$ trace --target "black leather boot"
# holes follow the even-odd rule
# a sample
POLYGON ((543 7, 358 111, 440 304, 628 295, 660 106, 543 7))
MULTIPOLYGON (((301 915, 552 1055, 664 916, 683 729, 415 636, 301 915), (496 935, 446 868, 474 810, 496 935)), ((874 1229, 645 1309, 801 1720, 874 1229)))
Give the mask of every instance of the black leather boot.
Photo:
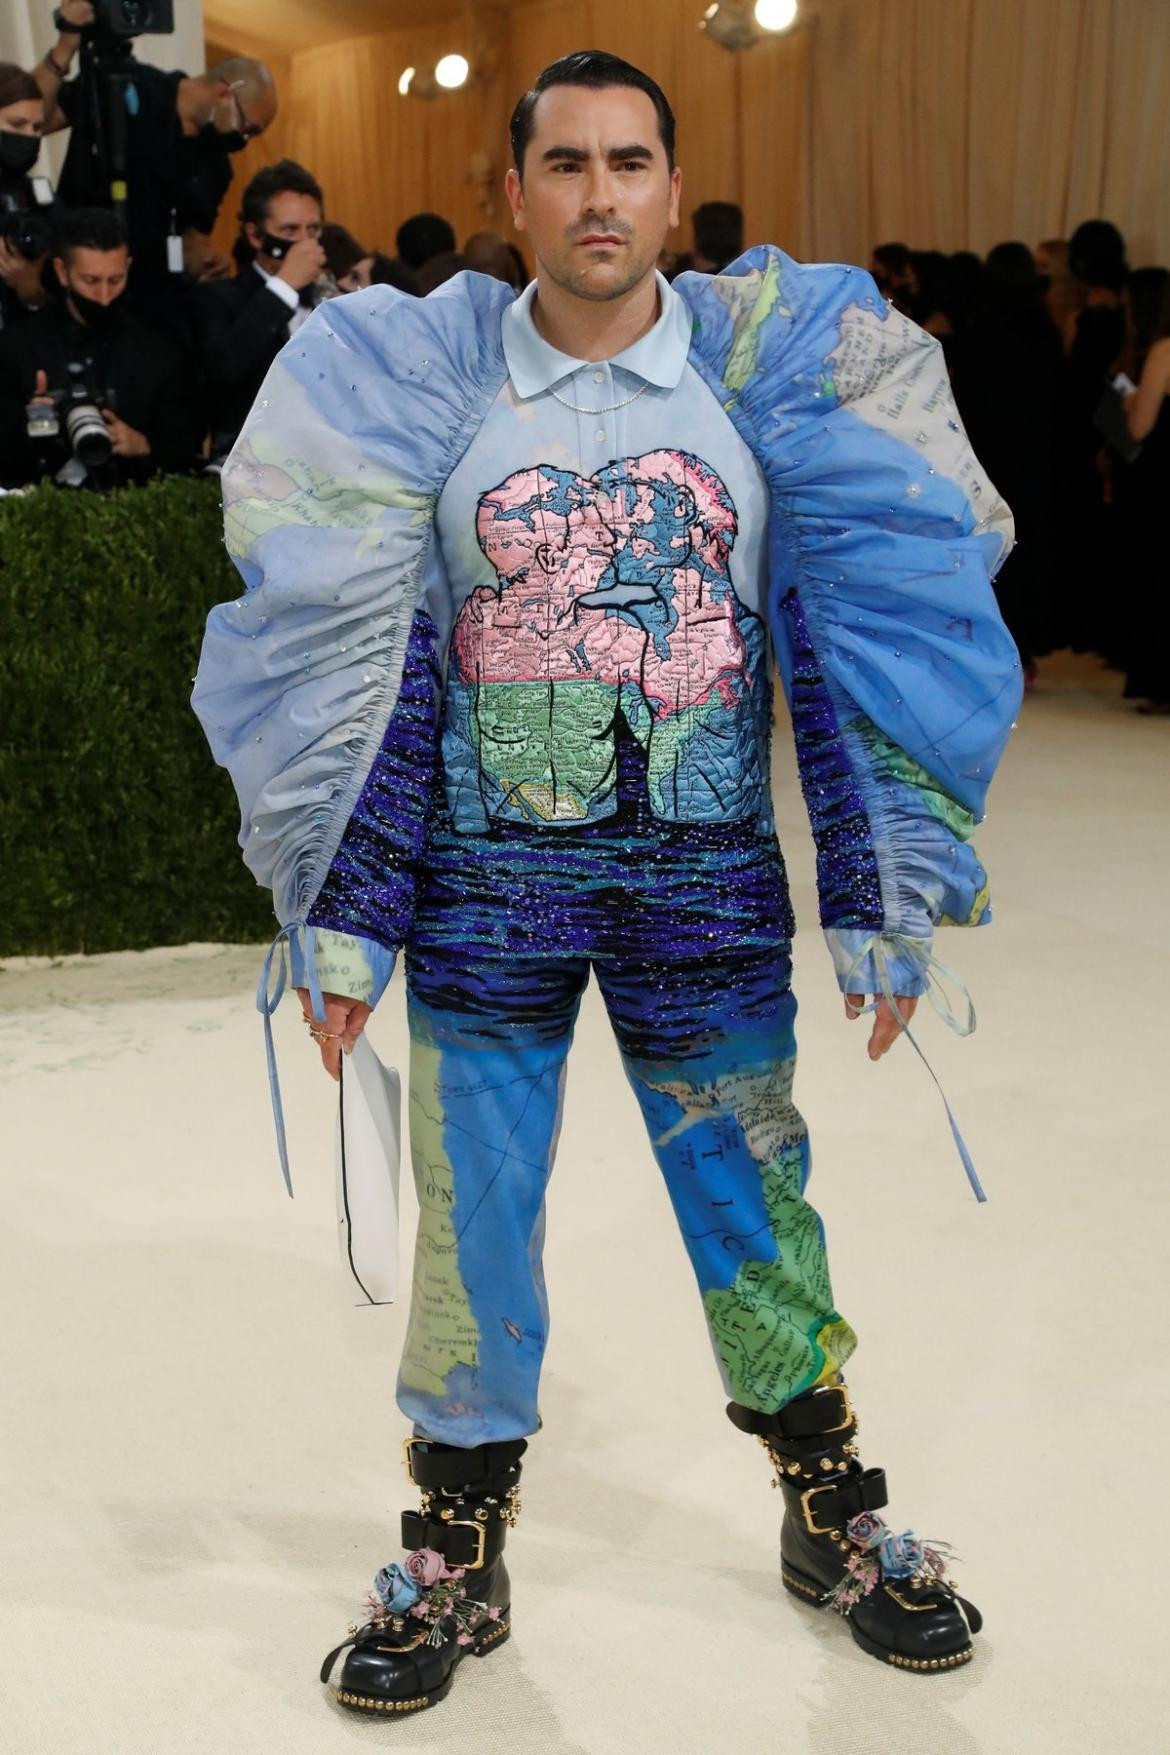
POLYGON ((884 1470, 862 1467, 857 1455, 857 1422, 843 1383, 807 1391, 774 1414, 763 1414, 731 1402, 727 1413, 739 1429, 757 1436, 772 1460, 785 1503, 781 1534, 781 1574, 784 1587, 810 1605, 836 1607, 848 1620, 853 1638, 866 1652, 897 1667, 917 1673, 934 1673, 959 1667, 973 1656, 970 1634, 980 1631, 983 1619, 946 1576, 950 1551, 938 1544, 918 1543, 909 1532, 897 1537, 877 1514, 888 1503, 884 1470))
POLYGON ((350 1637, 326 1657, 320 1679, 327 1683, 337 1656, 350 1645, 337 1690, 338 1703, 351 1709, 386 1716, 417 1712, 435 1704, 450 1691, 458 1663, 469 1652, 481 1657, 505 1642, 511 1627, 511 1587, 503 1557, 506 1533, 519 1513, 520 1459, 527 1447, 523 1438, 464 1449, 411 1438, 405 1444, 407 1473, 422 1491, 421 1509, 402 1513, 401 1537, 409 1552, 405 1562, 379 1571, 369 1600, 370 1618, 363 1626, 350 1625, 350 1637))

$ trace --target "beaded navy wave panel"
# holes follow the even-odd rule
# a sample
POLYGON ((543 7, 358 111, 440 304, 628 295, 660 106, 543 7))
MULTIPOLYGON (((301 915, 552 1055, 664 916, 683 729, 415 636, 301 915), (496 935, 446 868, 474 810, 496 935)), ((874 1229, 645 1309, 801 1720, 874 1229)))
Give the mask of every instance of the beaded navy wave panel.
POLYGON ((418 944, 495 946, 526 954, 622 955, 635 947, 650 955, 693 956, 734 947, 787 945, 794 931, 785 871, 775 836, 761 835, 753 823, 669 824, 651 815, 644 754, 619 714, 616 727, 618 809, 611 818, 576 832, 500 823, 484 834, 457 834, 451 827, 435 753, 440 680, 434 623, 418 610, 409 637, 398 702, 320 894, 309 915, 311 924, 368 937, 396 950, 410 935, 418 944))
POLYGON ((455 831, 443 795, 437 791, 422 887, 410 941, 417 946, 494 946, 521 955, 549 955, 693 957, 730 950, 784 946, 792 940, 793 920, 784 865, 774 834, 762 834, 753 821, 704 824, 664 822, 651 813, 645 753, 618 712, 614 720, 617 808, 613 816, 577 829, 498 822, 481 834, 455 831))
POLYGON ((881 929, 884 919, 878 868, 869 818, 851 766, 834 707, 820 669, 798 595, 790 589, 779 606, 790 622, 793 662, 791 710, 800 779, 815 842, 822 927, 881 929))
MULTIPOLYGON (((777 946, 693 957, 646 958, 636 954, 598 959, 593 967, 622 1052, 633 1061, 705 1062, 733 1035, 764 1040, 791 988, 791 961, 787 946, 777 946)), ((569 1036, 589 973, 590 959, 576 956, 517 956, 504 949, 478 946, 472 956, 454 946, 415 945, 406 952, 406 976, 412 1006, 428 1010, 425 1028, 434 1039, 465 1044, 557 1045, 569 1036)))
POLYGON ((308 918, 310 924, 371 938, 396 951, 409 929, 420 874, 437 748, 437 727, 442 685, 435 624, 423 610, 415 611, 405 654, 399 695, 383 739, 322 888, 308 918))

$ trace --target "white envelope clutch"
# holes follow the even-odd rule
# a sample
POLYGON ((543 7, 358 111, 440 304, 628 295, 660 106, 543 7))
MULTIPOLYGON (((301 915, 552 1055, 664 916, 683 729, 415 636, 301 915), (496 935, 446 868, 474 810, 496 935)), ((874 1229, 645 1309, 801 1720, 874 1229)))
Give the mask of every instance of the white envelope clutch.
POLYGON ((398 1287, 399 1191, 401 1124, 401 1082, 397 1070, 383 1066, 364 1034, 359 1037, 351 1054, 341 1056, 342 1072, 336 1139, 337 1205, 340 1249, 343 1267, 355 1292, 356 1305, 376 1305, 394 1302, 398 1287))

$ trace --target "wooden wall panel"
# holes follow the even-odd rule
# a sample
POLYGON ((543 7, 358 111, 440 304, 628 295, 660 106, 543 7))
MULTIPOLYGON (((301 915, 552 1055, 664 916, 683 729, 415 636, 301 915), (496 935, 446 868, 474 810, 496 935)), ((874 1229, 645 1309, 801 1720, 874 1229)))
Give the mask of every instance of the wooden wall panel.
MULTIPOLYGON (((270 135, 240 155, 239 180, 285 151, 302 160, 325 186, 329 212, 369 243, 390 247, 398 222, 424 206, 447 214, 462 238, 486 224, 507 232, 510 223, 499 185, 508 161, 505 123, 516 98, 545 64, 570 49, 594 46, 622 54, 659 78, 677 110, 684 216, 702 199, 738 199, 745 208, 749 241, 775 240, 805 258, 866 260, 875 241, 898 235, 917 247, 978 248, 1015 235, 1033 243, 1099 213, 1114 218, 1135 241, 1135 260, 1170 260, 1170 130, 1164 124, 1170 67, 1170 5, 1164 0, 871 0, 817 0, 804 27, 734 57, 699 35, 700 0, 519 0, 511 7, 469 4, 461 18, 296 52, 277 68, 283 111, 270 135), (395 87, 402 67, 470 42, 477 36, 496 53, 482 83, 431 104, 399 98, 395 87), (490 206, 480 205, 473 165, 490 159, 490 206)), ((229 195, 216 237, 231 241, 239 187, 229 195)), ((686 247, 686 223, 671 244, 686 247)))

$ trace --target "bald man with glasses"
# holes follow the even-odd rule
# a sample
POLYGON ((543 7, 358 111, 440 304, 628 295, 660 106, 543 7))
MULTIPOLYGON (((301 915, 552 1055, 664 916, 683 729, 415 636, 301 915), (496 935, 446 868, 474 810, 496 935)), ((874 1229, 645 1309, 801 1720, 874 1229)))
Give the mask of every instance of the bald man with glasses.
MULTIPOLYGON (((125 179, 128 191, 124 216, 134 264, 131 290, 137 306, 170 330, 185 320, 185 301, 176 297, 176 286, 183 273, 203 281, 227 274, 227 260, 212 253, 208 240, 233 175, 231 158, 271 124, 277 112, 277 95, 270 71, 260 61, 234 56, 197 75, 162 70, 131 59, 126 65, 125 179)), ((85 76, 72 77, 74 60, 95 23, 91 0, 63 0, 54 16, 61 34, 33 72, 45 101, 45 133, 72 128, 60 182, 59 197, 68 206, 112 205, 107 168, 102 169, 84 97, 85 76)))

